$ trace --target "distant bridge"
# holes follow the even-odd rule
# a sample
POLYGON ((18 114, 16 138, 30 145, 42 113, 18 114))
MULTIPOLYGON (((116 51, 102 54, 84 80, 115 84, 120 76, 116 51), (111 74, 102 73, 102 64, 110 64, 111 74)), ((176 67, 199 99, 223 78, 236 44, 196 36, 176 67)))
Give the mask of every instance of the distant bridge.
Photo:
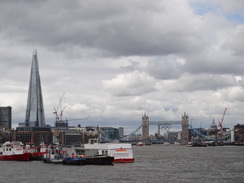
MULTIPOLYGON (((172 126, 173 125, 178 125, 182 124, 182 121, 153 121, 149 122, 149 125, 158 125, 158 134, 160 134, 160 129, 164 129, 169 130, 172 126)), ((215 141, 217 139, 214 137, 208 136, 195 129, 189 124, 188 125, 189 129, 193 132, 199 136, 204 139, 209 140, 215 141)), ((141 130, 142 126, 141 124, 140 126, 128 135, 119 139, 117 139, 115 140, 121 141, 125 141, 129 139, 131 137, 138 133, 139 130, 141 130)), ((108 138, 106 134, 101 129, 100 131, 102 136, 101 138, 106 141, 112 141, 115 139, 112 139, 108 138)), ((220 138, 223 140, 228 139, 230 136, 230 134, 228 134, 220 138)), ((218 139, 220 139, 219 137, 218 139)))

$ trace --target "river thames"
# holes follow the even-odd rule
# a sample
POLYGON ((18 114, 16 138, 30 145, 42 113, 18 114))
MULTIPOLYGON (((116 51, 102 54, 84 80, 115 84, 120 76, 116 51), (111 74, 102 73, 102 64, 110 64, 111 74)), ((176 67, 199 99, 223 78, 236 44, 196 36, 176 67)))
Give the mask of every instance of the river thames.
POLYGON ((0 161, 0 182, 9 183, 15 182, 24 183, 41 183, 45 182, 58 183, 92 182, 102 183, 119 182, 148 183, 167 182, 175 183, 178 182, 189 182, 234 183, 244 183, 244 146, 232 146, 200 147, 189 147, 178 145, 171 145, 167 146, 161 145, 150 145, 152 146, 137 147, 133 147, 135 163, 120 164, 116 164, 113 166, 98 166, 94 165, 78 166, 72 166, 56 164, 46 164, 41 161, 18 162, 0 161))

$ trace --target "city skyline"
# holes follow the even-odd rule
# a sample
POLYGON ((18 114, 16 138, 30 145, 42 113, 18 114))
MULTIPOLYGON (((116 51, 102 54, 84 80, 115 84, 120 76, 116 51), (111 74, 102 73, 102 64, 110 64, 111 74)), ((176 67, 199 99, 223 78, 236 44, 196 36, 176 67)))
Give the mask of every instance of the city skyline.
POLYGON ((244 47, 244 2, 238 1, 217 0, 213 1, 201 0, 196 2, 191 0, 155 1, 115 1, 107 0, 106 3, 94 0, 90 1, 75 1, 71 3, 61 0, 59 1, 39 1, 31 2, 19 1, 15 2, 7 1, 1 1, 0 12, 0 46, 1 76, 0 106, 12 106, 12 123, 14 128, 20 122, 24 122, 28 92, 29 73, 31 65, 31 54, 35 48, 38 54, 45 114, 47 124, 53 125, 55 121, 54 108, 59 104, 60 96, 65 93, 62 102, 62 107, 67 106, 64 111, 63 119, 89 118, 81 121, 70 121, 70 125, 80 124, 84 126, 93 125, 117 127, 123 126, 127 135, 141 125, 142 114, 147 113, 151 121, 180 120, 185 111, 192 121, 194 127, 210 127, 214 118, 216 124, 221 120, 225 108, 228 109, 222 126, 232 128, 238 123, 243 124, 244 93, 243 71, 244 65, 243 59, 244 47))

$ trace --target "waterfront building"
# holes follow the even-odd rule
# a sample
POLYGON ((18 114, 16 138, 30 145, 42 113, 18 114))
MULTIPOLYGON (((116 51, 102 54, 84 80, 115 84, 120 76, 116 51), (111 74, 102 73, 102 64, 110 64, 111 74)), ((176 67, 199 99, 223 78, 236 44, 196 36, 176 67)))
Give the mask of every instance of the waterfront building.
POLYGON ((142 139, 142 134, 134 134, 127 139, 130 141, 141 141, 142 139))
POLYGON ((9 130, 5 130, 4 128, 0 128, 0 143, 2 144, 7 141, 8 141, 12 140, 8 137, 10 137, 9 134, 9 130))
POLYGON ((109 127, 100 127, 101 130, 105 133, 106 137, 106 138, 111 139, 115 140, 113 139, 119 139, 119 130, 117 128, 109 127))
POLYGON ((244 125, 242 125, 238 124, 234 126, 234 138, 235 144, 239 144, 237 145, 242 144, 244 145, 244 125))
POLYGON ((0 107, 0 128, 9 129, 11 129, 12 121, 12 107, 8 106, 6 107, 0 107))
POLYGON ((124 136, 124 128, 122 127, 120 127, 118 128, 119 132, 119 138, 125 137, 124 136))
POLYGON ((74 146, 81 145, 82 137, 81 132, 76 130, 59 130, 59 144, 63 146, 74 146))
POLYGON ((69 146, 73 145, 75 146, 79 146, 82 144, 86 144, 90 138, 98 138, 98 136, 99 132, 98 132, 96 127, 86 126, 88 127, 83 127, 77 126, 79 127, 73 127, 66 130, 64 130, 56 129, 54 133, 54 141, 59 143, 60 145, 65 146, 69 146))
POLYGON ((39 71, 38 61, 37 52, 38 51, 34 50, 32 59, 32 63, 30 76, 29 85, 28 95, 26 113, 25 122, 25 126, 28 127, 46 127, 45 122, 44 109, 42 93, 41 85, 41 81, 39 71))
POLYGON ((52 132, 50 127, 17 127, 15 132, 11 132, 11 136, 14 141, 21 141, 22 143, 29 144, 34 144, 37 146, 39 146, 41 142, 44 142, 46 144, 52 144, 53 136, 53 132, 52 132))

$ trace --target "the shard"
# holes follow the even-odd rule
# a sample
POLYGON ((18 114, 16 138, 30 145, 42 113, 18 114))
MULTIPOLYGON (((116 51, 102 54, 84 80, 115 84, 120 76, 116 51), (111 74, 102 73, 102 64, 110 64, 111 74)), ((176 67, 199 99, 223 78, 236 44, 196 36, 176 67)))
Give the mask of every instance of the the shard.
POLYGON ((40 76, 39 71, 38 61, 37 52, 38 51, 34 50, 32 59, 32 63, 30 76, 29 87, 28 95, 26 112, 25 125, 27 127, 45 127, 45 120, 44 109, 42 93, 40 76))

